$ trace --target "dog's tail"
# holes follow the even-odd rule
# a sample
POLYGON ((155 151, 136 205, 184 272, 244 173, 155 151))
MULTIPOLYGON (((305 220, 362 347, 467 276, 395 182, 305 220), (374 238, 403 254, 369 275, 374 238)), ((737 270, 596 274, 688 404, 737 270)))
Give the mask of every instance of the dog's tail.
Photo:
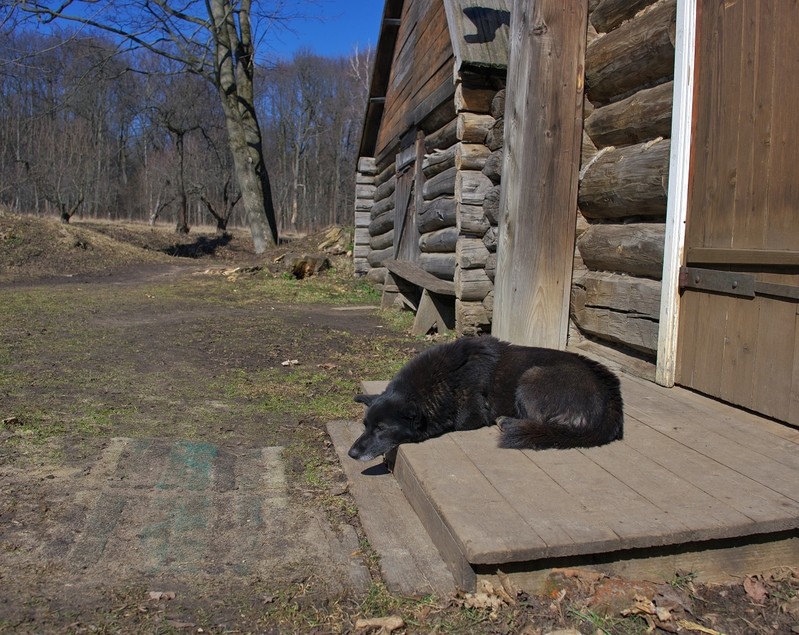
POLYGON ((623 404, 620 391, 610 391, 601 410, 585 413, 566 413, 541 419, 500 417, 497 421, 501 431, 500 447, 514 449, 544 449, 557 448, 562 449, 600 446, 623 438, 623 404))

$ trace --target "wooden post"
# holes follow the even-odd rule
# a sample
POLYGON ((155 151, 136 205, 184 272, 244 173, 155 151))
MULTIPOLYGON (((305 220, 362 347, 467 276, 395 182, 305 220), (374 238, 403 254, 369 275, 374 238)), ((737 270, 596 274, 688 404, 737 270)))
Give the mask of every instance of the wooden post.
POLYGON ((569 304, 576 224, 578 179, 581 147, 584 70, 588 9, 587 0, 513 0, 505 118, 504 156, 494 313, 492 333, 502 339, 521 344, 565 348, 568 331, 569 304))
POLYGON ((684 262, 685 225, 687 216, 693 115, 695 48, 697 9, 695 0, 680 0, 677 5, 674 94, 672 113, 672 136, 667 204, 666 229, 660 310, 656 381, 660 385, 671 387, 675 384, 679 309, 679 268, 684 262))

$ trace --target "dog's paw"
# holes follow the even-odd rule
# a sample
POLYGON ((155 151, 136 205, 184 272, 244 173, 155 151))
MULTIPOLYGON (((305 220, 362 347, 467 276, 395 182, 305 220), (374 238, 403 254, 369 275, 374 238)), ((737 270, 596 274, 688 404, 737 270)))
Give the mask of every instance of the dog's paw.
POLYGON ((517 420, 516 418, 505 416, 500 416, 495 421, 500 431, 505 431, 511 429, 515 424, 517 420))

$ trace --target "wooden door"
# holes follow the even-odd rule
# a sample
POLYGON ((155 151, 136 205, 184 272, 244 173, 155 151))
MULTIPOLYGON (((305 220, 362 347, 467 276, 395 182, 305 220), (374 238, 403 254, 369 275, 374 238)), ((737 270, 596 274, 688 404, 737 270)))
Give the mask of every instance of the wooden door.
POLYGON ((697 0, 697 53, 691 171, 685 247, 685 266, 681 271, 681 301, 677 367, 678 383, 784 421, 799 424, 799 166, 799 126, 795 121, 799 98, 799 55, 795 46, 799 38, 799 2, 795 0, 697 0))

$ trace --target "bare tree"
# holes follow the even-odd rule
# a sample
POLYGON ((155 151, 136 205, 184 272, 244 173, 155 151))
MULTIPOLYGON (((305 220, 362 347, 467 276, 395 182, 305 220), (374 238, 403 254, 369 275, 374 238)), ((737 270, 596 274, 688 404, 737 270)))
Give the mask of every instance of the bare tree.
POLYGON ((252 0, 207 0, 203 3, 189 3, 179 0, 121 0, 111 3, 98 3, 91 0, 15 0, 14 6, 20 12, 45 21, 57 20, 83 24, 104 31, 131 47, 144 49, 178 63, 183 70, 199 74, 211 81, 217 90, 224 114, 229 143, 248 224, 250 228, 256 253, 262 253, 270 243, 277 243, 278 235, 269 176, 264 158, 262 133, 255 111, 254 83, 256 46, 254 27, 268 28, 289 17, 280 7, 273 10, 254 10, 252 0))

